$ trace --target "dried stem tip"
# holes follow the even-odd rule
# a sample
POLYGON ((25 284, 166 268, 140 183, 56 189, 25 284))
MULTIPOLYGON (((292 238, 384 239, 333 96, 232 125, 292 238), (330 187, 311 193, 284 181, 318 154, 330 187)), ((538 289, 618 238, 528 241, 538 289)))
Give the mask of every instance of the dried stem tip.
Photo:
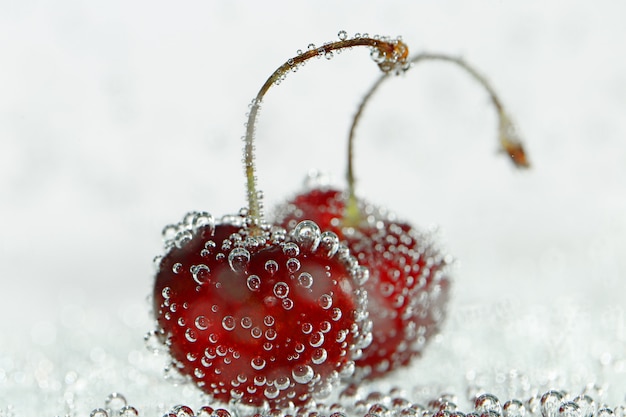
POLYGON ((320 47, 310 44, 305 52, 299 50, 297 55, 289 59, 275 71, 265 82, 251 103, 246 126, 244 153, 244 162, 247 185, 248 214, 253 234, 260 234, 264 223, 259 196, 257 191, 254 158, 254 136, 257 118, 261 103, 268 90, 274 85, 283 81, 289 72, 294 72, 307 61, 316 57, 332 58, 334 52, 358 46, 365 46, 371 49, 371 57, 385 74, 394 73, 398 74, 403 72, 410 66, 407 60, 409 52, 408 47, 399 38, 393 39, 386 37, 370 37, 366 35, 356 35, 352 38, 348 39, 344 31, 339 31, 339 41, 327 43, 320 47))

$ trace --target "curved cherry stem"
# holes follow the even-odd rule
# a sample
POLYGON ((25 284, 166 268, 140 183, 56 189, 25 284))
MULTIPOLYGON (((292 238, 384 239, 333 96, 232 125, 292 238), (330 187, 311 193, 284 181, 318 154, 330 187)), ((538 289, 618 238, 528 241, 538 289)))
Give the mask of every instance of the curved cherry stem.
MULTIPOLYGON (((494 89, 484 76, 462 59, 444 54, 422 53, 411 58, 408 63, 412 66, 422 61, 435 60, 449 62, 454 64, 463 69, 475 79, 487 92, 497 112, 499 121, 498 136, 502 150, 508 154, 516 168, 526 168, 530 166, 518 132, 508 113, 505 109, 499 97, 494 89)), ((374 94, 387 78, 389 74, 383 74, 371 87, 364 96, 355 115, 349 132, 347 177, 348 187, 348 202, 345 215, 347 223, 354 223, 359 217, 357 201, 355 193, 355 180, 353 167, 354 139, 356 128, 366 105, 374 94)))
POLYGON ((244 164, 247 183, 248 216, 251 223, 251 235, 257 235, 262 233, 263 219, 260 193, 257 190, 257 183, 256 170, 254 162, 254 137, 257 118, 261 103, 266 93, 272 86, 281 82, 290 71, 295 71, 307 61, 315 57, 325 57, 329 60, 333 55, 333 51, 338 51, 358 46, 366 46, 371 48, 371 56, 385 74, 394 72, 399 73, 407 69, 408 47, 399 39, 362 36, 358 35, 348 40, 345 31, 340 31, 338 41, 327 43, 318 48, 311 44, 306 52, 298 51, 298 55, 289 59, 275 71, 265 82, 251 103, 246 126, 244 153, 244 164))

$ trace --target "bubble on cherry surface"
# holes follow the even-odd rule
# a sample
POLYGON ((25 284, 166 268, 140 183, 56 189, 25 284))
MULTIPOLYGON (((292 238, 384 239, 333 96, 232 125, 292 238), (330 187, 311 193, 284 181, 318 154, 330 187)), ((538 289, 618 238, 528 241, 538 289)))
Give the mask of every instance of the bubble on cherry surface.
POLYGON ((246 282, 247 286, 250 291, 257 291, 260 289, 261 285, 261 280, 259 276, 257 275, 250 275, 246 278, 246 282))
POLYGON ((338 250, 340 245, 340 241, 338 236, 334 232, 326 231, 321 234, 320 241, 320 250, 323 251, 324 255, 331 259, 335 255, 338 250))
POLYGON ((262 357, 258 356, 251 360, 251 365, 253 369, 259 371, 264 369, 266 365, 266 361, 262 357))
POLYGON ((265 269, 269 274, 273 276, 279 270, 279 266, 277 262, 274 260, 267 260, 265 264, 265 269))
POLYGON ((190 271, 194 280, 197 283, 201 285, 205 283, 209 280, 210 276, 210 269, 207 265, 203 264, 193 265, 190 269, 190 271))
POLYGON ((280 281, 275 284, 273 290, 274 295, 279 299, 283 299, 287 297, 289 293, 289 287, 287 283, 280 281))
POLYGON ((298 271, 300 269, 301 265, 300 261, 296 258, 289 258, 286 262, 286 266, 290 273, 294 273, 298 271))
POLYGON ((314 280, 313 276, 309 273, 308 272, 304 272, 298 275, 298 284, 303 287, 308 289, 312 287, 314 280))
POLYGON ((307 384, 312 380, 314 376, 314 372, 312 368, 308 365, 296 365, 292 370, 292 376, 295 382, 302 384, 307 384))
POLYGON ((230 315, 226 315, 222 320, 222 326, 225 330, 230 331, 234 330, 236 326, 236 321, 234 317, 230 315))
POLYGON ((306 220, 297 224, 293 232, 294 237, 297 243, 303 248, 308 251, 313 252, 317 249, 321 239, 321 231, 318 225, 312 221, 306 220))
POLYGON ((235 272, 241 272, 245 271, 247 267, 251 257, 250 253, 247 249, 240 247, 236 247, 229 253, 228 257, 228 261, 231 269, 235 272))

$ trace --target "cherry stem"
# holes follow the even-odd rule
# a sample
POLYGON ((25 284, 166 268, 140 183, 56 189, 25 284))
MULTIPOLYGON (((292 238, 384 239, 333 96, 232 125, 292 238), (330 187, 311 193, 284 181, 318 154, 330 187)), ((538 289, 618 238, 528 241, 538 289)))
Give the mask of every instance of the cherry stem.
MULTIPOLYGON (((452 63, 463 69, 475 79, 487 92, 497 112, 499 125, 498 130, 498 138, 503 151, 508 154, 515 167, 520 168, 526 168, 530 166, 518 132, 508 113, 505 109, 497 93, 484 76, 462 59, 444 54, 422 53, 412 57, 409 61, 410 65, 407 69, 422 61, 435 60, 452 63)), ((385 73, 373 84, 364 96, 358 108, 349 131, 347 176, 348 188, 348 201, 344 220, 344 224, 351 225, 358 224, 360 217, 355 190, 355 181, 353 165, 354 153, 354 139, 357 125, 368 102, 384 81, 389 78, 389 74, 385 73)))
POLYGON ((261 200, 261 196, 257 189, 256 168, 254 162, 254 137, 257 119, 262 101, 266 93, 272 86, 281 82, 290 71, 295 71, 307 61, 315 57, 321 57, 332 58, 333 52, 351 48, 357 46, 366 46, 371 48, 371 56, 385 74, 394 72, 399 73, 407 69, 408 47, 399 39, 363 36, 358 35, 348 40, 345 31, 339 32, 340 41, 327 43, 320 47, 315 47, 312 43, 306 52, 298 51, 298 55, 289 59, 276 70, 263 85, 251 103, 246 126, 244 153, 244 162, 247 185, 248 215, 252 235, 261 235, 264 226, 261 200))

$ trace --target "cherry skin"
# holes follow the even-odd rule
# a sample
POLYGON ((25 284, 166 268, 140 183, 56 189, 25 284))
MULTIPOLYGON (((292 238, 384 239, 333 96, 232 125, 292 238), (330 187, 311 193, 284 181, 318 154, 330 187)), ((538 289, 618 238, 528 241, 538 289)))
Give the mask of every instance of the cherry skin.
POLYGON ((445 318, 445 307, 449 298, 450 282, 448 275, 448 258, 440 254, 427 236, 418 232, 409 224, 398 221, 382 210, 359 200, 358 204, 361 221, 354 226, 347 226, 344 217, 347 201, 347 193, 330 188, 315 187, 298 195, 278 210, 278 223, 288 228, 304 219, 310 219, 326 229, 334 232, 349 248, 360 264, 368 268, 370 272, 369 280, 364 284, 368 294, 368 314, 373 323, 373 341, 356 362, 358 377, 377 378, 406 365, 415 357, 420 355, 433 334, 438 332, 445 318))
POLYGON ((209 215, 195 213, 195 220, 183 222, 173 228, 176 236, 167 242, 168 252, 160 261, 154 289, 154 311, 159 327, 159 333, 168 347, 175 367, 215 399, 227 402, 233 400, 250 405, 280 407, 303 404, 313 398, 322 398, 330 393, 335 382, 354 371, 353 359, 371 340, 370 327, 364 307, 368 297, 360 285, 367 275, 333 232, 320 233, 319 227, 311 222, 300 222, 289 235, 280 227, 260 236, 252 236, 243 217, 229 216, 215 224, 209 215))

